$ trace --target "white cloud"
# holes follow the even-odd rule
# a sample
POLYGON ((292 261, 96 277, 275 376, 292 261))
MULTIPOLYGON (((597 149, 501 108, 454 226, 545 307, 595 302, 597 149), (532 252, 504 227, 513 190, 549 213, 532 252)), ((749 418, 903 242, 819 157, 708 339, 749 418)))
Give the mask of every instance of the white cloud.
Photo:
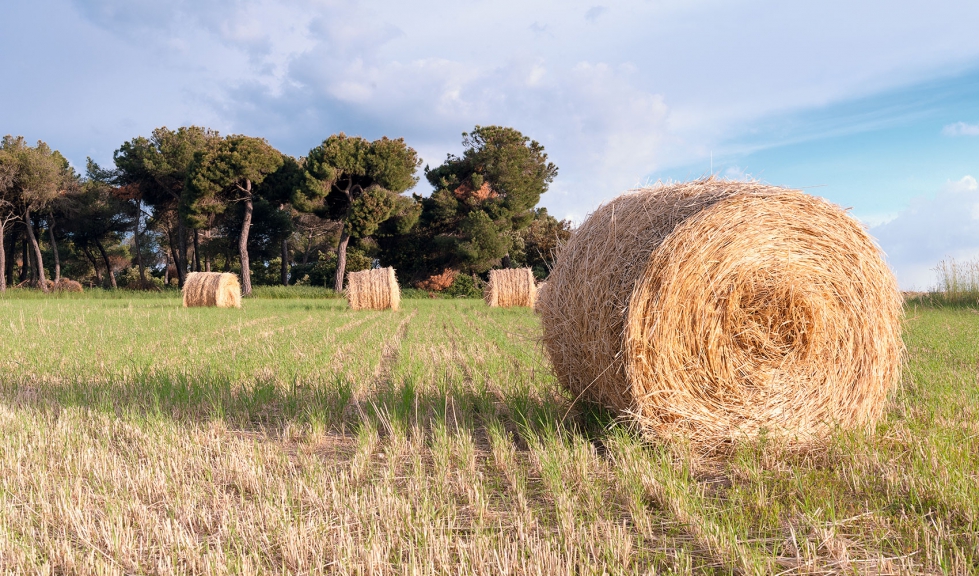
POLYGON ((968 175, 956 181, 950 181, 932 197, 920 197, 915 199, 908 208, 886 223, 873 227, 870 231, 878 240, 902 288, 906 290, 932 288, 936 282, 934 269, 938 262, 947 258, 966 260, 979 256, 979 184, 974 176, 968 175))
POLYGON ((958 122, 944 126, 942 132, 944 136, 979 136, 979 124, 970 124, 963 122, 958 122))
POLYGON ((585 18, 589 21, 595 23, 608 9, 604 6, 600 5, 596 5, 588 9, 585 14, 585 18))
POLYGON ((0 9, 0 32, 11 44, 37 47, 0 62, 0 76, 33 90, 0 93, 0 109, 19 111, 8 131, 51 126, 43 136, 61 148, 106 160, 121 142, 163 124, 191 123, 264 136, 291 154, 301 154, 330 134, 342 130, 367 136, 402 136, 419 149, 435 151, 430 164, 459 149, 459 134, 477 124, 510 124, 543 144, 561 172, 545 202, 555 213, 581 217, 600 203, 659 170, 699 162, 708 170, 708 155, 767 117, 824 105, 928 78, 979 58, 979 36, 973 33, 979 4, 951 3, 933 6, 901 0, 884 13, 871 4, 832 0, 822 3, 788 3, 771 0, 731 3, 714 0, 667 0, 619 3, 607 10, 592 0, 557 0, 442 3, 432 1, 359 3, 352 0, 171 0, 38 0, 30 3, 4 3, 0 9))

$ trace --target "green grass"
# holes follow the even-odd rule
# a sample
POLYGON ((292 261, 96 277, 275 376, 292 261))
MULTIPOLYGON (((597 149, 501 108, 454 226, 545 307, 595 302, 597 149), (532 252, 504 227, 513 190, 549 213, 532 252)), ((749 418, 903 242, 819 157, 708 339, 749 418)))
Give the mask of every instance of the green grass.
POLYGON ((324 292, 298 298, 260 292, 239 310, 183 309, 176 293, 41 298, 9 291, 0 300, 0 571, 4 573, 647 573, 965 573, 979 571, 979 313, 971 309, 911 306, 906 323, 909 367, 883 421, 870 433, 837 433, 828 448, 801 453, 764 441, 745 443, 727 460, 705 460, 681 445, 651 445, 601 412, 576 405, 559 389, 541 353, 539 320, 528 310, 489 309, 479 300, 405 300, 401 312, 355 312, 324 292))

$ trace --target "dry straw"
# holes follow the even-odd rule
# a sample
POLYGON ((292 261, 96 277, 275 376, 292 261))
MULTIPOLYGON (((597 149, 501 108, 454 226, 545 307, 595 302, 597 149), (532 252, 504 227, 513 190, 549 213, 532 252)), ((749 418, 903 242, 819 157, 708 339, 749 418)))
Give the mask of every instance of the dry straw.
POLYGON ((505 307, 520 306, 534 308, 537 295, 537 289, 531 268, 521 268, 519 269, 497 269, 489 271, 489 281, 484 292, 484 298, 490 307, 505 307))
POLYGON ((396 311, 400 308, 400 290, 393 267, 375 269, 348 273, 347 297, 350 307, 355 310, 365 309, 374 310, 383 310, 389 308, 396 311))
POLYGON ((702 446, 717 446, 766 430, 792 441, 823 439, 834 426, 856 427, 872 423, 881 416, 888 393, 899 382, 903 351, 901 336, 902 299, 893 275, 882 260, 881 252, 864 227, 837 206, 801 192, 749 182, 734 182, 711 178, 688 183, 664 185, 630 192, 597 209, 561 249, 538 308, 544 328, 544 344, 558 377, 575 397, 604 405, 635 420, 647 434, 660 437, 683 436, 702 446))
POLYGON ((67 292, 80 293, 84 292, 83 286, 79 282, 65 278, 61 278, 56 282, 50 280, 46 280, 46 285, 49 291, 67 292))
POLYGON ((187 275, 183 290, 183 307, 190 307, 204 306, 208 307, 241 308, 241 291, 238 277, 231 273, 195 272, 187 275))
POLYGON ((76 281, 64 278, 60 278, 59 281, 53 284, 53 289, 63 292, 69 292, 80 293, 84 292, 82 284, 76 281))

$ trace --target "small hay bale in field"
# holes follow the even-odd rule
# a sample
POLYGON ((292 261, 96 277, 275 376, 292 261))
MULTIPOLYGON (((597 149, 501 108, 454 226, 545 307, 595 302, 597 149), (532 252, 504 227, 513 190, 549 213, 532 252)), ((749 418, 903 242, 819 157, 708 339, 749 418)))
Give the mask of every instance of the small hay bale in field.
POLYGON ((58 282, 55 282, 50 285, 55 290, 62 292, 72 292, 79 293, 83 292, 83 287, 79 282, 65 278, 61 278, 58 282))
POLYGON ((365 309, 372 310, 382 310, 390 308, 396 312, 400 306, 400 290, 393 267, 387 267, 348 273, 347 297, 350 307, 355 310, 365 309))
POLYGON ((521 306, 533 308, 537 297, 537 288, 531 268, 521 268, 519 269, 497 269, 489 271, 489 280, 484 293, 484 298, 490 307, 506 307, 521 306))
POLYGON ((681 435, 708 450, 766 430, 791 442, 823 439, 836 426, 851 428, 871 424, 882 415, 887 395, 899 381, 903 358, 901 334, 902 297, 879 249, 862 225, 834 204, 801 192, 749 182, 708 179, 632 191, 601 207, 585 221, 559 253, 538 307, 544 330, 544 345, 559 380, 575 397, 601 404, 636 421, 647 435, 667 438, 681 435))
POLYGON ((194 272, 187 275, 183 290, 183 307, 190 307, 207 306, 205 307, 241 308, 241 289, 237 275, 230 273, 202 272, 194 272))

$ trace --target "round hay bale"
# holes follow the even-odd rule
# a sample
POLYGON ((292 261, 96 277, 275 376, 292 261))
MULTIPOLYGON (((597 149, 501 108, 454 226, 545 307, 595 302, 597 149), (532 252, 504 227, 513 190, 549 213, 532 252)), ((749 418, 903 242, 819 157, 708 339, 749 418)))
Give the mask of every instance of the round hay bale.
POLYGON ((386 267, 349 273, 346 295, 349 304, 352 309, 384 310, 389 308, 397 312, 400 306, 400 290, 393 267, 386 267))
POLYGON ((237 275, 230 273, 202 272, 192 272, 187 275, 183 290, 183 307, 200 307, 241 308, 241 289, 237 275))
POLYGON ((494 269, 489 272, 489 281, 484 292, 484 298, 490 307, 507 307, 520 306, 533 308, 537 297, 536 281, 530 268, 520 268, 518 269, 494 269))
POLYGON ((822 439, 836 426, 851 428, 869 424, 881 417, 887 395, 899 381, 903 357, 901 334, 902 299, 898 287, 877 246, 862 225, 837 206, 795 190, 712 178, 688 183, 666 185, 630 192, 597 209, 560 250, 538 307, 544 330, 544 345, 559 380, 576 397, 600 404, 636 421, 647 435, 667 438, 681 435, 696 443, 717 446, 766 431, 792 442, 822 439))
POLYGON ((59 281, 51 284, 53 289, 63 292, 71 292, 80 293, 84 291, 82 286, 79 282, 65 278, 61 278, 59 281))

